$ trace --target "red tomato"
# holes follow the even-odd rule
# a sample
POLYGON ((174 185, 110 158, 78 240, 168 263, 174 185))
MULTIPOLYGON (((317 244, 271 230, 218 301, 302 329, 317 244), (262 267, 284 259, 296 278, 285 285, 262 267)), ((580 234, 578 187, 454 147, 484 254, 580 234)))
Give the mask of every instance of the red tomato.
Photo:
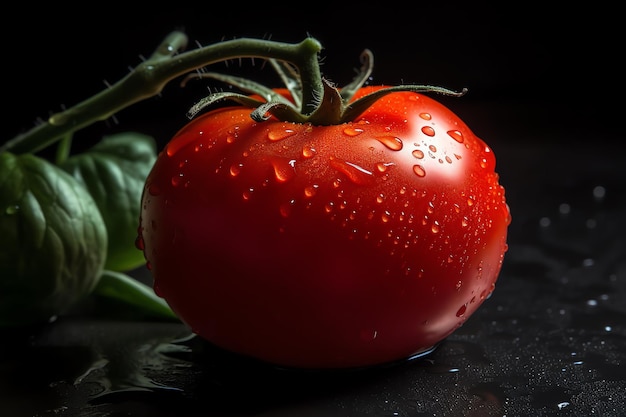
MULTIPOLYGON (((283 366, 302 368, 346 368, 383 364, 427 352, 458 328, 491 294, 502 265, 510 216, 491 149, 445 106, 424 95, 402 91, 381 98, 353 122, 339 125, 321 126, 276 121, 254 122, 245 107, 229 107, 205 113, 179 131, 159 156, 147 180, 142 203, 140 236, 157 291, 194 333, 222 348, 283 366)), ((381 87, 363 87, 356 96, 360 96, 381 87)))

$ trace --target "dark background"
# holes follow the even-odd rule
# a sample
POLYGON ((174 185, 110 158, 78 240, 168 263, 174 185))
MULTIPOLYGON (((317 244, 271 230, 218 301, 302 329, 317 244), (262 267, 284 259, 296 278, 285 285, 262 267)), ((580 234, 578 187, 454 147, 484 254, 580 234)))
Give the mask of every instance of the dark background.
MULTIPOLYGON (((374 51, 375 63, 372 82, 376 84, 433 84, 454 89, 469 88, 469 94, 459 99, 440 98, 464 119, 477 134, 496 147, 499 141, 535 140, 550 130, 553 140, 594 140, 594 125, 621 135, 619 119, 623 110, 620 62, 624 40, 617 8, 594 3, 592 8, 569 4, 566 8, 550 9, 528 3, 481 6, 477 3, 419 2, 402 5, 387 2, 370 5, 350 6, 333 3, 282 4, 262 2, 246 6, 236 2, 211 7, 208 2, 180 2, 174 5, 134 4, 133 10, 111 3, 91 3, 69 9, 59 4, 34 7, 19 3, 14 14, 5 14, 2 26, 5 130, 0 143, 31 127, 36 120, 82 101, 120 79, 152 52, 169 32, 180 29, 189 35, 189 50, 199 43, 205 45, 236 37, 257 37, 296 43, 311 34, 322 42, 323 73, 340 85, 348 83, 359 64, 359 54, 365 47, 374 51)), ((187 120, 183 114, 206 90, 206 84, 197 83, 182 90, 171 82, 160 96, 145 101, 117 114, 116 118, 93 127, 96 135, 114 130, 139 129, 155 136, 160 143, 167 141, 187 120)), ((216 64, 215 70, 226 69, 222 64, 216 64)), ((250 69, 251 63, 246 61, 242 65, 250 69)))

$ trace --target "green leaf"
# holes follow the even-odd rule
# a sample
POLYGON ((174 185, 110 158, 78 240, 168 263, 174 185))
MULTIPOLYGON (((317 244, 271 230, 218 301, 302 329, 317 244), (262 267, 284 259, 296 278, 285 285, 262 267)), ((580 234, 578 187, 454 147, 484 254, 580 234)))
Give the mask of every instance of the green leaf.
POLYGON ((104 270, 102 274, 97 286, 94 290, 94 295, 100 296, 119 301, 133 308, 147 316, 159 319, 174 320, 178 319, 165 300, 157 296, 152 288, 134 278, 122 273, 108 270, 104 270))
POLYGON ((17 155, 4 151, 0 156, 0 258, 0 326, 36 324, 47 321, 66 312, 76 303, 91 292, 99 279, 106 258, 107 244, 107 234, 100 212, 92 198, 82 185, 64 171, 43 159, 31 154, 17 155))
POLYGON ((61 166, 84 185, 95 201, 103 217, 109 235, 108 252, 105 268, 117 271, 128 271, 145 263, 144 254, 135 247, 140 211, 141 196, 146 178, 156 160, 156 143, 152 137, 132 132, 127 132, 107 137, 87 151, 68 158, 61 166))

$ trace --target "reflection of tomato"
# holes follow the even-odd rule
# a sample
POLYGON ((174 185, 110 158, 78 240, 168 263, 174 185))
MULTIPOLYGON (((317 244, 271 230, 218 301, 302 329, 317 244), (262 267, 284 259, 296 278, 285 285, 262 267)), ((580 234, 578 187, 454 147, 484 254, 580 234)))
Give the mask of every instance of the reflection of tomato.
MULTIPOLYGON (((449 110, 429 97, 408 91, 385 95, 351 123, 321 126, 276 121, 254 122, 248 108, 231 107, 210 111, 184 126, 162 152, 146 182, 140 228, 148 264, 155 278, 155 289, 194 332, 221 347, 283 366, 322 368, 367 366, 406 358, 428 350, 457 329, 493 291, 506 249, 506 237, 510 216, 490 148, 449 110)), ((381 87, 363 87, 356 95, 360 96, 381 87)))

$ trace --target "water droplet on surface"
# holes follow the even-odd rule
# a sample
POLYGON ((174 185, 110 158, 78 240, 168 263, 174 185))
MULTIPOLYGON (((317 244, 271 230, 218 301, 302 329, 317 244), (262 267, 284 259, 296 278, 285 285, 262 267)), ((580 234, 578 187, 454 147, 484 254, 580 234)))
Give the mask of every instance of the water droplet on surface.
POLYGON ((421 118, 424 120, 431 120, 432 118, 431 114, 427 113, 420 113, 419 116, 421 118))
POLYGON ((463 304, 456 313, 457 318, 458 317, 461 317, 465 315, 467 308, 467 304, 463 304))
POLYGON ((286 128, 288 129, 274 129, 269 131, 268 134, 268 139, 271 141, 277 141, 285 139, 296 134, 295 130, 290 129, 286 128))
POLYGON ((352 137, 357 136, 362 133, 364 132, 364 130, 360 128, 357 128, 350 126, 348 127, 347 127, 343 130, 344 134, 345 134, 352 137))
POLYGON ((295 200, 291 200, 287 203, 281 204, 280 208, 279 209, 280 215, 285 218, 289 216, 293 207, 295 203, 295 200))
POLYGON ((158 186, 154 184, 150 184, 148 187, 148 193, 153 196, 157 196, 161 194, 161 190, 158 186))
POLYGON ((393 136, 383 136, 381 137, 376 137, 376 141, 377 140, 386 147, 391 150, 398 151, 402 149, 403 147, 403 143, 401 139, 397 137, 393 136))
POLYGON ((230 166, 229 172, 232 177, 235 177, 240 174, 243 164, 239 163, 238 164, 234 164, 230 166))
POLYGON ((316 184, 309 186, 305 187, 304 192, 304 196, 308 198, 313 197, 316 193, 319 187, 317 184, 316 184))
POLYGON ((448 135, 456 141, 460 143, 462 143, 464 142, 464 138, 461 132, 457 130, 451 130, 447 132, 448 135))
POLYGON ((596 201, 600 201, 603 200, 606 194, 606 190, 605 187, 601 186, 595 186, 593 190, 593 196, 596 201))
POLYGON ((372 181, 373 177, 373 173, 355 164, 336 158, 330 158, 330 164, 333 168, 342 173, 346 175, 350 181, 358 185, 363 185, 368 184, 372 181))
POLYGON ((171 178, 171 182, 172 186, 177 187, 181 182, 183 178, 183 174, 181 173, 171 178))
POLYGON ((287 181, 295 176, 295 166, 296 160, 292 159, 282 158, 275 158, 270 161, 274 171, 274 175, 277 181, 283 183, 287 181))
POLYGON ((315 148, 313 146, 309 145, 302 147, 302 156, 305 158, 309 158, 313 157, 316 153, 317 152, 315 148))
POLYGON ((413 172, 419 177, 423 177, 427 174, 426 173, 424 169, 421 165, 414 165, 413 168, 413 172))
POLYGON ((420 150, 414 150, 413 152, 412 150, 412 154, 415 158, 419 159, 423 159, 424 155, 424 152, 420 150))
POLYGON ((138 250, 143 251, 145 248, 145 244, 142 236, 140 235, 138 235, 135 241, 135 246, 138 250))
POLYGON ((381 173, 381 174, 386 172, 390 166, 396 165, 393 163, 389 163, 379 162, 375 164, 376 172, 381 173))
POLYGON ((425 126, 421 128, 422 133, 430 137, 431 137, 435 136, 435 130, 430 126, 425 126))

